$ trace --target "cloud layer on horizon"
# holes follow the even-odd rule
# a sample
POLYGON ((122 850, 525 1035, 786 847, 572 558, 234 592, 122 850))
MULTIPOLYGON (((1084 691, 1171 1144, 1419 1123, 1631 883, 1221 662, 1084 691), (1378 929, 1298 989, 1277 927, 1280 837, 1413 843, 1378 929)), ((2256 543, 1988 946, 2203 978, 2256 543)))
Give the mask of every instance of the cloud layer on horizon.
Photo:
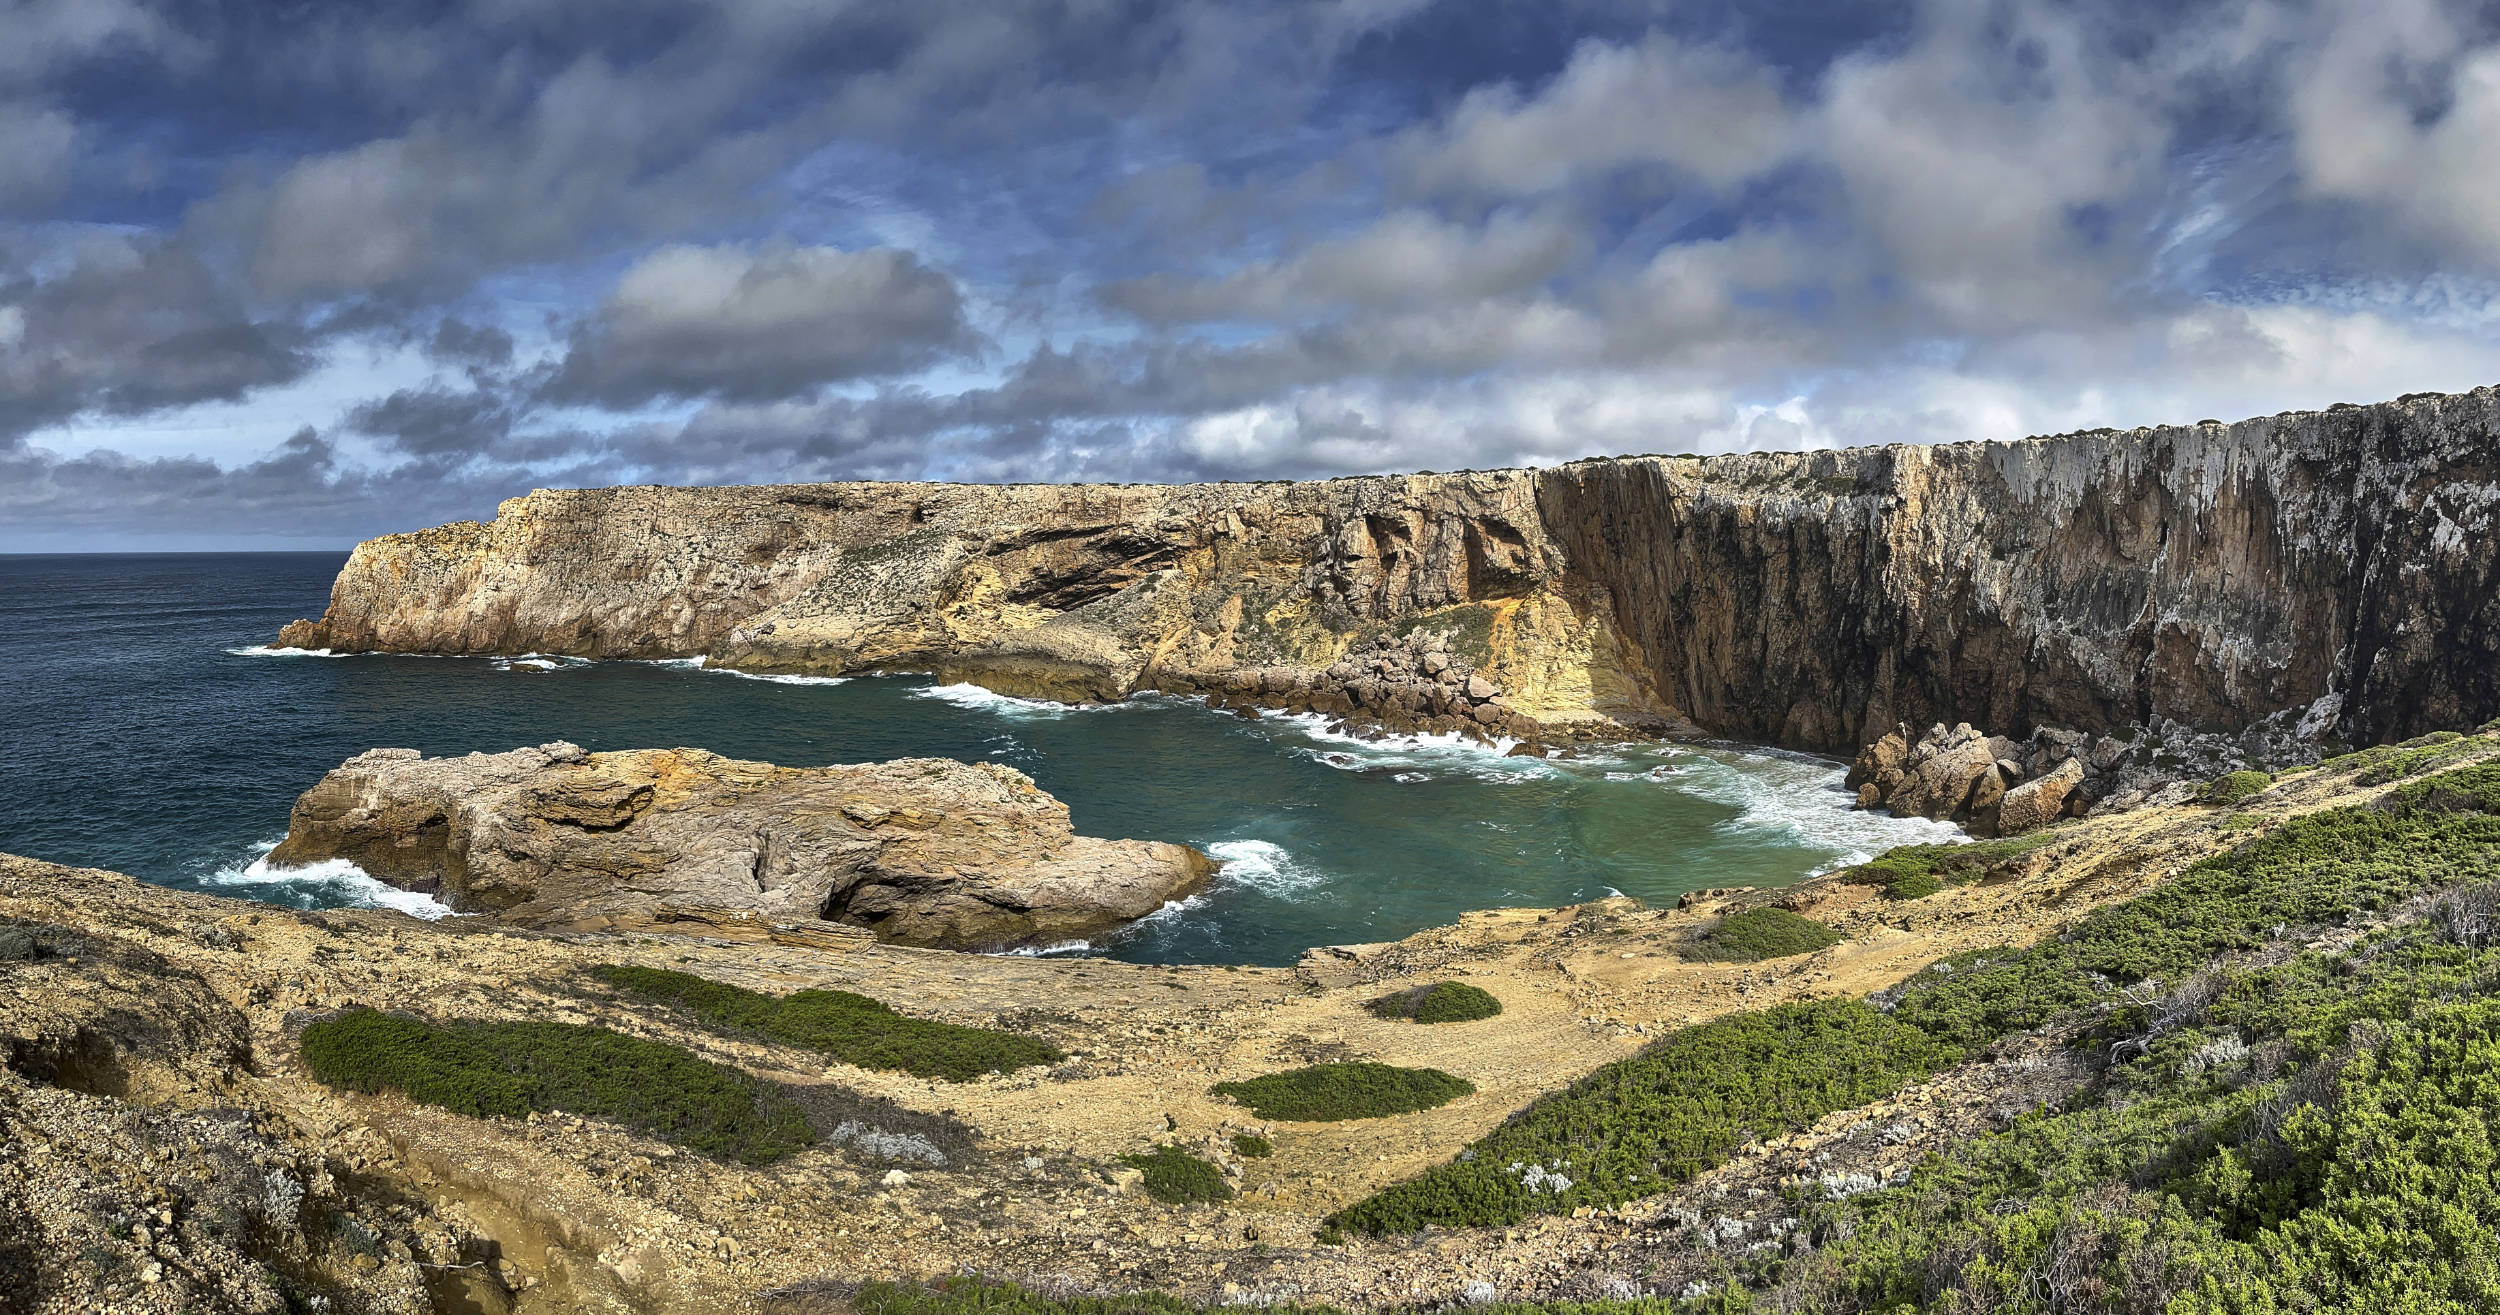
POLYGON ((327 543, 464 516, 533 486, 638 481, 1261 478, 1547 462, 1596 453, 1942 441, 2240 415, 2500 380, 2500 16, 2467 0, 2088 0, 1609 2, 1497 7, 1417 0, 785 6, 776 0, 382 4, 284 17, 245 3, 23 0, 0 58, 0 548, 327 543))

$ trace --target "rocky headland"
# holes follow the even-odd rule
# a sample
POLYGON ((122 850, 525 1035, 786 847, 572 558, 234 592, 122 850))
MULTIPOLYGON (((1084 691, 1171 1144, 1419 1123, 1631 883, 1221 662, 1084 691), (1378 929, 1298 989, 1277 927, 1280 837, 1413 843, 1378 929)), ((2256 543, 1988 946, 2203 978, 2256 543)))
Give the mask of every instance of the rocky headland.
POLYGON ((453 909, 535 927, 616 928, 684 920, 804 939, 866 934, 909 945, 981 950, 1083 937, 1144 915, 1199 888, 1215 870, 1208 857, 1180 844, 1077 836, 1065 806, 1011 767, 931 758, 801 769, 735 760, 692 748, 590 753, 566 742, 503 752, 428 759, 412 749, 376 749, 345 762, 300 797, 270 864, 287 868, 344 858, 388 884, 436 895, 453 909))
MULTIPOLYGON (((855 483, 748 488, 620 488, 538 492, 504 503, 495 519, 378 538, 356 549, 321 619, 287 626, 282 644, 343 651, 701 658, 719 667, 796 672, 931 670, 1011 694, 1082 701, 1155 688, 1382 725, 1540 739, 1690 732, 1850 756, 1899 732, 1907 755, 1934 725, 2030 746, 2039 732, 2120 738, 2183 775, 2208 762, 2385 741, 2500 713, 2500 566, 2488 548, 2500 495, 2500 394, 2489 389, 2250 419, 1985 443, 1584 461, 1548 468, 1247 484, 1007 486, 855 483)), ((2061 808, 2088 807, 2147 784, 2086 755, 2061 808)), ((2008 792, 2057 766, 2023 752, 2008 792)), ((1966 790, 1947 811, 1977 813, 1966 790)))

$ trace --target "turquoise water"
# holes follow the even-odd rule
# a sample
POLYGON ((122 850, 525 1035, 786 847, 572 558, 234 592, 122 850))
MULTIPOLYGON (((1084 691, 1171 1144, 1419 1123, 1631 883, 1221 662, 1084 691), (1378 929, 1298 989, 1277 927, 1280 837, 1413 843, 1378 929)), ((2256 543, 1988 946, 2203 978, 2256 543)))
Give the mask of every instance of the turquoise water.
POLYGON ((1661 903, 1695 887, 1782 883, 1899 843, 1956 836, 1948 827, 1850 811, 1837 762, 1737 747, 1630 746, 1564 762, 1520 759, 1456 741, 1357 742, 1306 718, 1243 720, 1166 696, 1089 709, 1025 702, 921 677, 753 678, 681 664, 274 654, 260 647, 284 620, 319 613, 339 556, 282 554, 137 557, 0 557, 0 744, 18 779, 0 798, 0 850, 121 871, 164 884, 308 907, 375 902, 438 916, 441 909, 342 869, 275 873, 256 860, 282 834, 292 798, 345 758, 379 745, 451 754, 568 739, 592 749, 685 746, 798 766, 929 754, 1006 762, 1066 802, 1084 833, 1188 842, 1226 862, 1211 889, 1098 944, 1059 949, 1146 962, 1290 963, 1309 945, 1393 939, 1482 907, 1556 905, 1618 892, 1661 903))

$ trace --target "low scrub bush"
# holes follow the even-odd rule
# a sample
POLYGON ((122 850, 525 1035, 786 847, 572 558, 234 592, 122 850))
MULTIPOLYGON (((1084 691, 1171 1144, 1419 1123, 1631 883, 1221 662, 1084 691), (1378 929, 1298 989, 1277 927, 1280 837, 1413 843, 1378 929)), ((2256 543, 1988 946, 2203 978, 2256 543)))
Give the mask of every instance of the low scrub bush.
POLYGON ((976 1155, 976 1135, 970 1127, 949 1116, 914 1110, 888 1099, 832 1084, 786 1084, 781 1090, 802 1110, 823 1145, 839 1147, 857 1159, 875 1163, 913 1164, 931 1167, 962 1166, 976 1155))
POLYGON ((1298 1122, 1320 1122, 1379 1117, 1436 1108, 1475 1091, 1472 1083, 1436 1069, 1399 1067, 1365 1061, 1319 1064, 1242 1081, 1215 1084, 1212 1091, 1240 1102, 1262 1118, 1298 1122))
POLYGON ((1377 1017, 1409 1019, 1420 1024, 1432 1024, 1474 1021, 1500 1015, 1502 1007, 1498 999, 1479 987, 1457 981, 1445 981, 1390 994, 1369 1002, 1365 1007, 1377 1017))
POLYGON ((761 1165, 801 1148, 815 1139, 804 1112, 777 1088, 735 1069, 711 1063, 672 1046, 590 1026, 544 1022, 454 1022, 441 1025, 360 1008, 306 1027, 300 1041, 305 1062, 316 1078, 331 1086, 366 1092, 397 1091, 416 1101, 471 1116, 519 1117, 533 1111, 558 1111, 611 1121, 716 1158, 761 1165))
POLYGON ((1243 1158, 1269 1158, 1273 1153, 1273 1147, 1268 1138, 1256 1134, 1238 1133, 1232 1136, 1231 1141, 1235 1154, 1243 1158))
POLYGON ((1750 909, 1727 916, 1698 936, 1681 954, 1686 960, 1714 962, 1753 962, 1811 953, 1841 943, 1845 938, 1827 926, 1784 909, 1769 906, 1750 909))
POLYGON ((2207 783, 2198 796, 2202 802, 2215 805, 2230 805, 2239 803, 2269 788, 2273 782, 2273 776, 2267 772, 2251 770, 2229 772, 2207 783))
POLYGON ((1216 1166, 1176 1146, 1164 1145, 1149 1153, 1132 1153, 1120 1157, 1120 1162, 1142 1171, 1142 1187, 1153 1199, 1168 1204, 1211 1203, 1230 1199, 1235 1195, 1216 1166))
POLYGON ((814 1051, 860 1068, 898 1070, 922 1077, 963 1083, 984 1074, 1061 1061, 1065 1053, 1048 1043, 1023 1035, 906 1016, 869 997, 836 990, 803 990, 777 998, 688 973, 628 965, 602 965, 592 971, 611 986, 682 1007, 705 1023, 745 1031, 814 1051))
POLYGON ((1890 899, 1917 899, 1933 894, 1948 884, 1966 884, 1979 879, 1991 866, 2063 839, 2054 831, 2041 831, 2019 836, 1961 844, 1928 844, 1899 846, 1844 873, 1845 879, 1861 884, 1882 886, 1890 899))
POLYGON ((1687 1028, 1530 1106, 1447 1163, 1341 1211, 1329 1221, 1339 1228, 1378 1233, 1411 1231, 1429 1224, 1462 1226, 1512 1223, 1533 1214, 1612 1204, 1665 1190, 1706 1169, 1751 1140, 1786 1134, 1829 1113, 1880 1098, 1952 1061, 1956 1054, 1916 1029, 1897 1023, 1862 1001, 1817 999, 1729 1017, 1687 1028))

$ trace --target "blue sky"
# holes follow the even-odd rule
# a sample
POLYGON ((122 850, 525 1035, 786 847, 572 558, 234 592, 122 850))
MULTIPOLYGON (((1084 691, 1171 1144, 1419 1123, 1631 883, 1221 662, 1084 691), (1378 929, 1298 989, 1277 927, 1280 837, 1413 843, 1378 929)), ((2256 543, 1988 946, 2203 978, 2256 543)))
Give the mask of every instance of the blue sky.
POLYGON ((0 550, 321 546, 462 517, 537 486, 874 478, 1000 480, 1269 478, 1555 462, 1591 454, 1950 441, 2251 414, 2500 382, 2500 19, 2489 5, 2413 0, 2182 4, 1960 0, 1887 3, 1339 0, 1294 4, 543 0, 343 6, 0 0, 0 550))

